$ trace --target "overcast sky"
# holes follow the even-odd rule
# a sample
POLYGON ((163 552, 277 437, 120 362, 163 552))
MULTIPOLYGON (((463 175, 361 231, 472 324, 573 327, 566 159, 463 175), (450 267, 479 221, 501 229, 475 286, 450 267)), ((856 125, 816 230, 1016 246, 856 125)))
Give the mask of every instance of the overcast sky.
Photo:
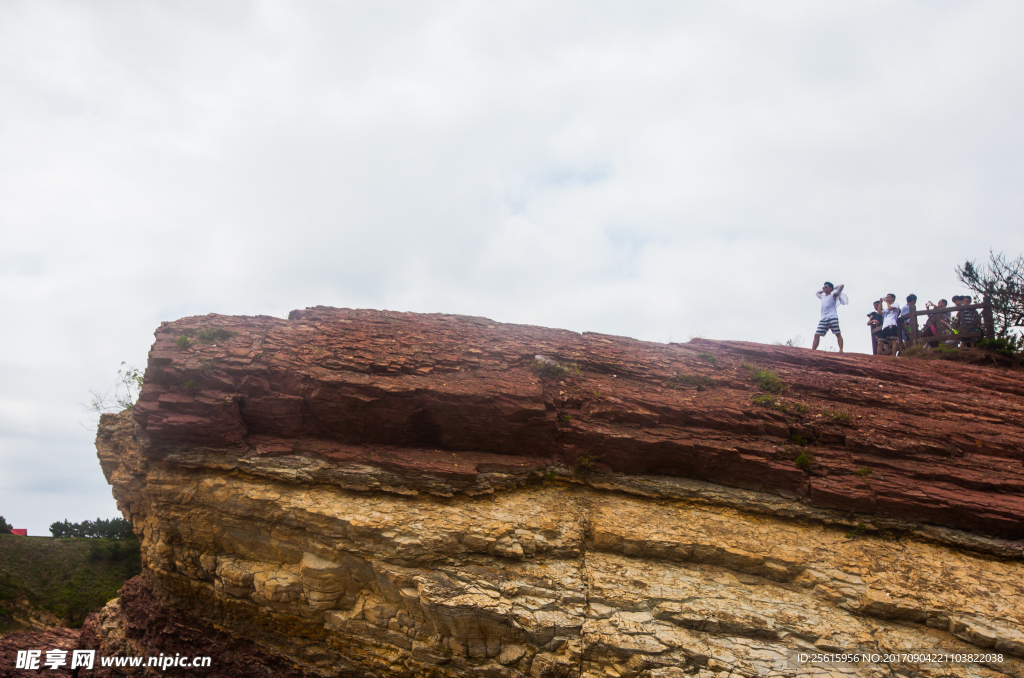
POLYGON ((764 342, 801 336, 808 346, 820 313, 814 293, 825 279, 846 284, 851 304, 839 312, 849 350, 870 350, 863 318, 879 295, 917 293, 923 301, 959 293, 954 268, 966 258, 984 259, 990 247, 1014 255, 1024 252, 1024 39, 1024 4, 1017 2, 594 2, 52 2, 0 3, 0 516, 43 536, 51 522, 117 515, 93 448, 94 421, 79 404, 111 385, 122 360, 143 367, 158 322, 209 312, 276 315, 313 305, 481 315, 503 321, 681 342, 693 335, 764 342))

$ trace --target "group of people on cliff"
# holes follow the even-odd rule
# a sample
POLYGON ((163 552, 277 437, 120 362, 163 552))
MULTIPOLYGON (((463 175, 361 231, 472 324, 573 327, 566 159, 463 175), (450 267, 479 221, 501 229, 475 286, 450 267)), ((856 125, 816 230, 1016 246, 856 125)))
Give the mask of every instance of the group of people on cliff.
MULTIPOLYGON (((924 327, 919 329, 919 336, 923 338, 962 335, 967 338, 941 339, 951 345, 970 345, 980 334, 981 323, 979 314, 972 308, 964 308, 972 305, 973 301, 971 295, 958 295, 951 298, 954 304, 949 311, 941 311, 949 306, 946 299, 940 299, 938 303, 926 302, 926 309, 939 311, 926 316, 924 327)), ((867 324, 872 330, 872 348, 877 355, 885 345, 893 356, 896 352, 897 339, 908 340, 907 331, 911 321, 917 326, 917 318, 910 318, 912 304, 916 307, 917 295, 909 294, 903 307, 897 304, 895 295, 891 293, 873 303, 874 311, 869 313, 867 324)), ((821 317, 813 339, 812 350, 816 350, 822 337, 831 331, 837 339, 840 354, 843 354, 843 340, 838 319, 837 307, 848 303, 848 298, 843 292, 844 285, 833 286, 831 282, 825 282, 822 289, 816 293, 821 302, 821 317)), ((927 347, 934 348, 939 345, 940 339, 926 342, 927 347)))
MULTIPOLYGON (((938 303, 926 302, 926 310, 941 310, 927 316, 924 325, 919 331, 922 338, 956 335, 965 335, 964 339, 946 339, 945 343, 955 345, 961 343, 969 347, 980 333, 981 321, 978 312, 972 308, 959 308, 973 305, 973 298, 969 295, 957 295, 952 297, 953 306, 949 307, 946 299, 940 299, 938 303), (950 311, 940 311, 948 307, 950 311)), ((916 324, 918 320, 909 318, 911 304, 916 305, 917 297, 914 293, 907 296, 907 303, 901 307, 895 306, 896 296, 890 293, 883 298, 874 302, 874 311, 867 314, 868 320, 866 324, 872 329, 876 354, 879 350, 877 346, 879 340, 893 340, 901 331, 904 342, 908 339, 906 330, 899 330, 899 320, 903 320, 905 328, 912 321, 916 324)), ((934 348, 939 345, 939 340, 926 342, 927 347, 934 348)))

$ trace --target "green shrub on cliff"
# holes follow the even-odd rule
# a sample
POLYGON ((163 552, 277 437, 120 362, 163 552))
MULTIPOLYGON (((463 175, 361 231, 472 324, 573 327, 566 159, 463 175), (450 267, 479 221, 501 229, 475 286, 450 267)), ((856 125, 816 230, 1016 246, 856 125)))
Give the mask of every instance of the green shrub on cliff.
POLYGON ((230 331, 223 328, 216 328, 214 329, 201 329, 197 331, 197 339, 204 344, 214 343, 227 341, 239 333, 236 331, 230 331))
POLYGON ((92 398, 91 403, 84 406, 86 411, 95 413, 112 412, 119 412, 133 407, 144 382, 144 372, 122 361, 113 387, 105 392, 89 391, 92 398))
POLYGON ((755 405, 783 412, 787 412, 787 407, 783 401, 767 394, 761 394, 752 396, 751 397, 751 402, 755 405))
POLYGON ((762 367, 757 367, 749 363, 745 362, 740 366, 748 371, 750 376, 760 390, 778 395, 783 393, 787 387, 785 383, 777 374, 762 367))
POLYGON ((844 425, 850 424, 852 420, 850 413, 840 410, 829 408, 825 408, 821 413, 823 418, 837 424, 844 425))
POLYGON ((553 379, 557 379, 564 376, 579 377, 583 376, 582 367, 577 363, 570 363, 564 366, 558 362, 538 355, 538 359, 531 363, 530 366, 538 375, 553 379))
POLYGON ((781 394, 785 390, 786 386, 780 377, 773 372, 763 369, 753 371, 752 376, 759 388, 770 393, 781 394))
POLYGON ((574 475, 584 475, 588 474, 593 470, 593 466, 595 462, 601 459, 604 455, 579 454, 576 458, 573 465, 572 471, 574 475))
POLYGON ((861 536, 866 532, 867 526, 864 522, 860 522, 849 532, 844 535, 848 539, 855 539, 861 536))
POLYGON ((978 342, 977 348, 994 352, 1004 357, 1013 358, 1017 347, 1015 343, 1012 339, 1005 338, 1001 338, 990 339, 986 338, 978 342))
POLYGON ((3 516, 0 516, 0 534, 10 534, 11 530, 13 529, 11 525, 7 523, 3 516))

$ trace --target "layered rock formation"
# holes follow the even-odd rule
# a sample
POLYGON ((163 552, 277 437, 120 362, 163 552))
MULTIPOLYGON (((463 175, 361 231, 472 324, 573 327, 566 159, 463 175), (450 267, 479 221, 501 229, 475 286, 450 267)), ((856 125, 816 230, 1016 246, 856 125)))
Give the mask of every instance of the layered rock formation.
MULTIPOLYGON (((101 463, 121 508, 142 538, 145 572, 128 598, 110 606, 89 633, 111 651, 154 654, 173 633, 150 634, 127 609, 146 609, 167 628, 214 629, 250 649, 252 668, 316 676, 702 676, 954 674, 910 657, 815 667, 799 653, 957 652, 984 656, 959 664, 954 675, 1024 675, 1024 382, 1019 371, 814 352, 786 347, 710 341, 665 345, 608 336, 508 325, 477 318, 315 308, 292 313, 289 319, 206 316, 165 323, 157 331, 139 402, 131 413, 103 418, 97 440, 101 463)), ((238 666, 220 658, 225 676, 238 666)))

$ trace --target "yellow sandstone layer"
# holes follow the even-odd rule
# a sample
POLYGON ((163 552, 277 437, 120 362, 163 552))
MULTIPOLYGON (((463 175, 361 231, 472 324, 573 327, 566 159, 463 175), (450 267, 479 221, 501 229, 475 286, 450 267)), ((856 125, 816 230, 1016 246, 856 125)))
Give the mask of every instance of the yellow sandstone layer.
POLYGON ((308 481, 289 457, 262 458, 258 469, 235 463, 191 465, 146 459, 139 451, 130 414, 103 417, 97 442, 101 462, 119 504, 142 537, 146 582, 166 605, 194 615, 291 660, 311 675, 442 676, 700 676, 891 675, 892 670, 924 676, 1024 676, 1024 562, 998 558, 996 541, 966 546, 925 532, 852 528, 824 512, 790 510, 778 497, 672 479, 651 479, 652 492, 641 491, 642 479, 576 478, 569 475, 479 496, 443 497, 352 489, 308 481), (802 663, 799 654, 907 652, 1003 654, 1003 662, 973 662, 950 669, 909 661, 825 667, 802 663))

